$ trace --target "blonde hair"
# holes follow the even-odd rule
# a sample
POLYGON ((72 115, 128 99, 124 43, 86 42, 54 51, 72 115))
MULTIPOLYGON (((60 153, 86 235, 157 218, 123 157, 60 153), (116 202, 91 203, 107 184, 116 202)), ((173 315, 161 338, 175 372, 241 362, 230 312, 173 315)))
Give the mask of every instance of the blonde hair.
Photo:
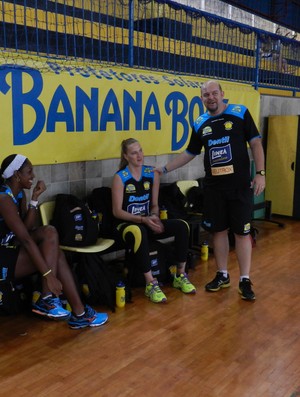
POLYGON ((128 162, 125 157, 124 154, 126 154, 129 146, 134 143, 139 143, 137 142, 139 141, 134 138, 129 138, 127 139, 122 141, 121 146, 121 154, 120 158, 119 169, 123 169, 124 168, 128 165, 128 162))

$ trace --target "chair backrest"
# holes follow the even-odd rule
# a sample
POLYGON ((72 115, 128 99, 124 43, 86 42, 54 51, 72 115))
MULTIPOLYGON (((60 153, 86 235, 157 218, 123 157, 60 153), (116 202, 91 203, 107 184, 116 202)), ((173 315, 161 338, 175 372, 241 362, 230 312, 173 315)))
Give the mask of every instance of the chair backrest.
POLYGON ((55 201, 49 201, 41 204, 40 203, 39 209, 40 207, 40 212, 42 223, 45 227, 45 225, 49 225, 52 219, 53 214, 55 206, 55 201))
POLYGON ((199 184, 197 180, 179 180, 181 181, 177 181, 176 183, 182 193, 186 196, 187 196, 187 193, 190 188, 196 186, 196 187, 200 185, 199 184))

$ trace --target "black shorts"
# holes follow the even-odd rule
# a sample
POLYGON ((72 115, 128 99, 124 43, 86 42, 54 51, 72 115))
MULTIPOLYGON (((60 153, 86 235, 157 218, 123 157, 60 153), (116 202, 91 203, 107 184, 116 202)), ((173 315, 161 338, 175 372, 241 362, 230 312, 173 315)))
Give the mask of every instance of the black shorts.
POLYGON ((253 210, 253 190, 250 188, 221 190, 205 187, 204 190, 204 199, 203 218, 202 225, 204 229, 210 232, 220 232, 229 229, 234 233, 241 235, 246 235, 250 233, 250 229, 253 210))
POLYGON ((19 254, 20 248, 19 246, 15 247, 10 247, 0 246, 0 279, 4 280, 13 281, 15 277, 15 270, 17 259, 19 254))

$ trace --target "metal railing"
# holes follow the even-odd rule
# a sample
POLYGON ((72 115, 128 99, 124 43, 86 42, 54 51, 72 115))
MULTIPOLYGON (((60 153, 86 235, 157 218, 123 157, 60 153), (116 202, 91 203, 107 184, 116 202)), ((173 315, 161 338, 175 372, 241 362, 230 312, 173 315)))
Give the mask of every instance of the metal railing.
POLYGON ((251 84, 257 88, 263 86, 300 92, 300 45, 298 41, 260 30, 186 6, 165 0, 4 0, 0 0, 0 56, 5 58, 7 52, 14 51, 16 63, 20 60, 32 64, 34 55, 43 58, 61 58, 66 61, 79 62, 86 61, 101 64, 106 63, 175 73, 218 78, 251 84))

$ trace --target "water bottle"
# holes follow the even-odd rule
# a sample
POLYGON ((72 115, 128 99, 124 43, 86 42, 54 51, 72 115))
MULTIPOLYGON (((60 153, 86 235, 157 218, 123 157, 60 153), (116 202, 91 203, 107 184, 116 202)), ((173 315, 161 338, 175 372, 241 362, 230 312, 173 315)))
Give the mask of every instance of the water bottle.
POLYGON ((161 220, 165 219, 168 219, 168 215, 167 210, 165 207, 162 207, 160 210, 160 218, 161 220))
POLYGON ((116 289, 116 306, 119 308, 123 308, 125 305, 125 284, 121 281, 117 284, 116 289))
POLYGON ((32 298, 32 304, 35 304, 38 300, 40 298, 41 294, 39 291, 33 291, 32 298))
POLYGON ((206 241, 204 241, 201 246, 201 260, 206 261, 208 260, 209 249, 208 244, 206 241))
POLYGON ((88 297, 86 298, 90 297, 90 292, 88 284, 84 283, 83 285, 82 283, 82 291, 85 297, 88 297))
POLYGON ((98 214, 94 209, 92 212, 92 217, 94 220, 98 220, 98 214))

